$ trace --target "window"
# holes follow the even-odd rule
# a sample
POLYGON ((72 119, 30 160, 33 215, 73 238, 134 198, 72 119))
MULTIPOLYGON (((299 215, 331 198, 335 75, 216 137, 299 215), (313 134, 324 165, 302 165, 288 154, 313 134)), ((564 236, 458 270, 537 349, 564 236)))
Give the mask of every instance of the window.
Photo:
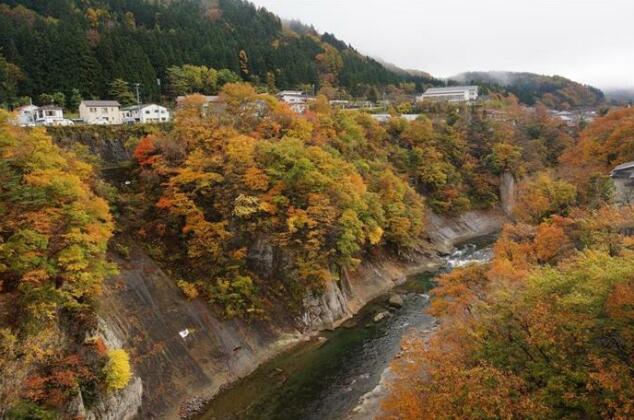
POLYGON ((94 113, 98 112, 97 111, 96 108, 92 107, 90 109, 89 107, 89 112, 94 113))
POLYGON ((108 109, 104 107, 105 108, 101 108, 102 112, 102 114, 106 114, 108 113, 108 109))

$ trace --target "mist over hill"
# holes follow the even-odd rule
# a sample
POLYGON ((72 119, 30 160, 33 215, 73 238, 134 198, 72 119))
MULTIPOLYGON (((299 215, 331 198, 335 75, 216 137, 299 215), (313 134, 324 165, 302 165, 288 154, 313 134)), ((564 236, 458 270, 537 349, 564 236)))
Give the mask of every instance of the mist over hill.
POLYGON ((630 104, 634 102, 634 86, 630 87, 616 88, 610 88, 604 89, 604 91, 606 98, 610 103, 619 104, 630 104))
POLYGON ((602 91, 589 85, 584 85, 561 76, 548 76, 525 72, 491 71, 489 72, 466 72, 450 77, 450 80, 460 83, 482 84, 494 91, 502 89, 514 94, 523 103, 527 105, 533 105, 540 102, 549 107, 559 109, 575 108, 596 106, 604 102, 605 98, 602 91))

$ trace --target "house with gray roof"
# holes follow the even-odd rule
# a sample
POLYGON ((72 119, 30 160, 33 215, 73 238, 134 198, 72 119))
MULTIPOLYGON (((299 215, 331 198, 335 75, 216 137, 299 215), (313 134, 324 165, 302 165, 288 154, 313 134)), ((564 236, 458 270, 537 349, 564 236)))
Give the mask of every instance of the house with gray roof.
POLYGON ((117 101, 109 100, 85 100, 80 103, 79 110, 80 118, 87 124, 107 125, 122 124, 123 118, 120 105, 117 101))

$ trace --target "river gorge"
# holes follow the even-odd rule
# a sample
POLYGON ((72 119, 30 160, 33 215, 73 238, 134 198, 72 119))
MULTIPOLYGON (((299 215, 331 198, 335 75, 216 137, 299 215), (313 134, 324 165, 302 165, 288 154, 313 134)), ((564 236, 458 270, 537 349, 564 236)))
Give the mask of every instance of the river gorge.
MULTIPOLYGON (((437 321, 425 313, 425 308, 429 302, 428 292, 433 285, 435 273, 422 273, 409 276, 407 282, 397 287, 388 294, 373 300, 356 315, 334 331, 326 331, 265 363, 254 372, 214 399, 200 418, 205 420, 224 419, 360 419, 373 418, 380 408, 378 403, 384 388, 382 379, 390 375, 387 371, 390 361, 399 353, 402 337, 415 333, 421 335, 433 333, 437 321), (402 305, 396 300, 390 306, 389 297, 402 296, 402 305)), ((491 252, 489 236, 462 246, 444 259, 446 263, 439 272, 443 272, 465 264, 489 260, 491 252)))
POLYGON ((96 406, 96 415, 111 419, 145 418, 152 419, 187 417, 201 412, 206 402, 213 401, 207 411, 202 411, 206 418, 230 418, 227 413, 235 413, 238 419, 257 407, 257 413, 267 411, 265 418, 295 418, 279 411, 279 406, 301 411, 307 408, 310 415, 322 418, 344 418, 353 413, 363 395, 373 390, 390 361, 399 350, 401 338, 411 329, 430 330, 434 321, 422 312, 427 300, 422 296, 430 287, 429 275, 413 276, 417 273, 436 273, 445 264, 457 264, 469 259, 473 249, 459 246, 495 234, 507 219, 502 211, 468 212, 454 219, 430 214, 428 219, 429 251, 409 259, 375 256, 330 285, 322 294, 306 300, 304 314, 298 318, 281 309, 268 320, 220 320, 203 300, 187 301, 169 274, 139 247, 131 247, 129 258, 116 258, 121 273, 105 281, 102 301, 101 332, 107 342, 128 348, 134 365, 134 376, 130 386, 96 406), (402 308, 390 310, 385 301, 392 292, 405 296, 402 308), (391 313, 378 323, 373 320, 377 312, 391 313), (258 394, 267 395, 263 403, 255 400, 258 394), (179 334, 185 329, 188 333, 184 338, 179 334))

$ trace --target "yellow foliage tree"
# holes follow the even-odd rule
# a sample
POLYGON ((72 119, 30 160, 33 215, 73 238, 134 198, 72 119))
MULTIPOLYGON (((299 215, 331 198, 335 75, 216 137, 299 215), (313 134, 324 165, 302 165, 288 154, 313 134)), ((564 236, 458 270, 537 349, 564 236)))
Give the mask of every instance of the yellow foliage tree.
POLYGON ((132 370, 130 364, 128 353, 123 349, 113 349, 108 351, 108 360, 104 368, 103 372, 105 376, 105 380, 108 390, 115 391, 125 388, 129 382, 132 376, 132 370))

